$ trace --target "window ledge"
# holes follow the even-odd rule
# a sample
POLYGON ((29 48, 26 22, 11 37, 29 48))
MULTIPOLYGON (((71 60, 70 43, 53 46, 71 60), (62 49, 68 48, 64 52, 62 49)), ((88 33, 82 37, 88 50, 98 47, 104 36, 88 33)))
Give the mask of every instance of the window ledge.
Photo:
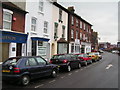
POLYGON ((38 13, 44 15, 44 12, 38 11, 38 13))

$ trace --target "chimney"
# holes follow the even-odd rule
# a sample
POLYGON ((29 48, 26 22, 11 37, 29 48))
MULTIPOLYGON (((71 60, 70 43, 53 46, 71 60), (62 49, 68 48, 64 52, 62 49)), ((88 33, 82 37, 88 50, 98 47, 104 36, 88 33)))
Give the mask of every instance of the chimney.
POLYGON ((68 10, 73 13, 74 13, 75 9, 74 10, 74 6, 70 6, 72 7, 68 7, 68 10))

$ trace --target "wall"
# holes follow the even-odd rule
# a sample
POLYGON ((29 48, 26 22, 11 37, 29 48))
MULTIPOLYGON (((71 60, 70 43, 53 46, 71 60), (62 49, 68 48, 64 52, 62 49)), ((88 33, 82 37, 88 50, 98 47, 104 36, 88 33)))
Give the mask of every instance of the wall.
POLYGON ((0 29, 2 29, 2 21, 3 23, 2 18, 2 4, 0 0, 0 29))

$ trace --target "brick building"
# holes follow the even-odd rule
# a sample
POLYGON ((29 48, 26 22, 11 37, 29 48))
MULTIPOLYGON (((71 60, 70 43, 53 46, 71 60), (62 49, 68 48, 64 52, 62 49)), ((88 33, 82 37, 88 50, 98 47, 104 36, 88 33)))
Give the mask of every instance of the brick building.
POLYGON ((29 35, 25 34, 25 19, 26 11, 20 8, 11 2, 0 2, 1 5, 0 6, 0 33, 1 34, 0 41, 0 47, 2 48, 0 52, 3 54, 1 54, 1 58, 0 60, 4 61, 5 60, 9 57, 18 56, 22 56, 26 55, 25 49, 26 45, 27 37, 29 35))

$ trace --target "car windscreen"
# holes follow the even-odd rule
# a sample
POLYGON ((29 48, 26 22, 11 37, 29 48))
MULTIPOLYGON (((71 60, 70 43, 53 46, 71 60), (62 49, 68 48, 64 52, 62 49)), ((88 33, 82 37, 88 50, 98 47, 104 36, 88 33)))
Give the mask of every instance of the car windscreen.
POLYGON ((55 55, 50 59, 64 59, 65 57, 65 55, 55 55))
POLYGON ((95 55, 95 53, 90 53, 87 55, 95 55))
POLYGON ((11 58, 9 59, 2 64, 4 65, 17 65, 18 61, 22 58, 11 58))

